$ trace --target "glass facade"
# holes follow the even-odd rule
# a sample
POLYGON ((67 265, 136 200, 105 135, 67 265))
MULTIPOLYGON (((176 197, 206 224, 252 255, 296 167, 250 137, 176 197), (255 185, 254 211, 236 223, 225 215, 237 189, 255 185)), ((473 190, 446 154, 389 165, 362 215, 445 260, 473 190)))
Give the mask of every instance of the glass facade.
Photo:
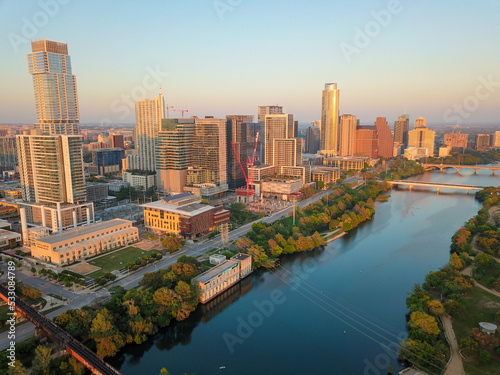
POLYGON ((67 44, 41 40, 32 42, 32 53, 28 53, 28 71, 33 77, 33 84, 35 96, 35 104, 38 122, 35 126, 45 133, 74 135, 79 134, 78 124, 79 120, 79 114, 76 85, 76 78, 72 74, 70 57, 67 53, 67 44))

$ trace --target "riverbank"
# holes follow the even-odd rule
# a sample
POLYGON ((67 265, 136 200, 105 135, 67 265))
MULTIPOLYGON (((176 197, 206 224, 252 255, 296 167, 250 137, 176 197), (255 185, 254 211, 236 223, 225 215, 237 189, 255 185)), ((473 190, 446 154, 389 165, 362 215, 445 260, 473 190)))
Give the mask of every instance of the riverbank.
MULTIPOLYGON (((494 233, 498 229, 492 217, 497 209, 491 209, 500 199, 500 190, 496 188, 488 188, 478 193, 477 197, 483 201, 483 205, 476 216, 470 219, 465 226, 459 229, 452 238, 451 255, 449 265, 441 268, 438 272, 431 272, 427 275, 423 284, 415 287, 407 301, 407 305, 410 310, 412 319, 418 310, 423 311, 429 321, 435 321, 436 317, 442 316, 443 328, 449 343, 452 356, 445 373, 450 375, 463 374, 500 373, 499 341, 497 337, 490 337, 480 332, 478 326, 479 322, 493 322, 499 325, 500 313, 500 293, 479 284, 474 287, 474 281, 470 275, 473 267, 479 271, 486 265, 485 261, 496 263, 491 255, 479 254, 474 249, 477 236, 486 233, 494 233), (462 365, 462 357, 458 352, 459 347, 465 352, 467 361, 462 365), (474 261, 471 255, 476 255, 474 261)), ((408 339, 401 345, 400 355, 428 373, 440 373, 440 368, 443 364, 439 353, 440 339, 439 330, 430 334, 421 335, 418 331, 410 330, 408 339), (426 346, 435 350, 431 356, 424 356, 426 346)), ((409 325, 413 328, 411 319, 409 325)))

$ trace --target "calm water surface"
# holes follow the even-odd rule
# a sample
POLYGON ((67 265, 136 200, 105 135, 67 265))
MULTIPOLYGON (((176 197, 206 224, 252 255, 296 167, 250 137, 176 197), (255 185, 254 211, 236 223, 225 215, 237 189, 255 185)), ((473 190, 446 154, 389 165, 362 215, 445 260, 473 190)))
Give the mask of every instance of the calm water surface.
MULTIPOLYGON (((282 261, 281 267, 270 271, 258 271, 209 304, 200 307, 185 321, 177 322, 162 330, 143 345, 130 345, 110 361, 124 374, 158 374, 163 366, 173 375, 179 375, 185 372, 197 374, 263 374, 386 374, 387 366, 392 365, 396 371, 401 368, 393 351, 406 335, 406 294, 415 283, 421 283, 428 272, 439 268, 448 261, 451 235, 466 221, 478 211, 480 205, 472 196, 462 192, 423 190, 393 189, 389 202, 377 204, 373 221, 365 223, 348 235, 329 244, 325 250, 287 256, 282 261)), ((459 176, 452 170, 447 173, 431 172, 411 179, 417 180, 495 186, 500 185, 500 178, 482 170, 475 176, 470 170, 459 176)))

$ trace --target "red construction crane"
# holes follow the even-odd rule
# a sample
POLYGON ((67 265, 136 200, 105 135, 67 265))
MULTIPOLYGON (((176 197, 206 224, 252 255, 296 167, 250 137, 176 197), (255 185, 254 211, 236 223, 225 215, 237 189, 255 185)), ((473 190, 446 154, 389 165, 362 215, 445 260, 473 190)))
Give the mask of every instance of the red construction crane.
MULTIPOLYGON (((246 190, 240 190, 240 194, 249 197, 254 195, 254 191, 251 187, 253 184, 253 174, 249 177, 247 177, 239 156, 237 152, 233 142, 231 140, 231 145, 238 161, 244 177, 246 182, 246 190)), ((257 145, 259 137, 259 132, 257 132, 255 140, 254 151, 251 159, 248 155, 248 161, 246 162, 247 168, 253 167, 255 160, 257 145)), ((238 190, 237 193, 238 196, 238 190)))
POLYGON ((165 108, 167 112, 167 119, 169 119, 169 109, 174 108, 174 106, 168 106, 168 103, 165 108))
MULTIPOLYGON (((252 158, 250 160, 250 156, 248 156, 248 160, 246 164, 247 164, 247 169, 253 167, 254 165, 256 154, 257 147, 260 133, 260 131, 257 131, 255 139, 255 142, 253 154, 252 158)), ((253 185, 254 181, 253 180, 253 172, 251 175, 249 172, 249 177, 248 186, 253 185)))
POLYGON ((182 118, 184 118, 184 113, 189 111, 187 110, 180 110, 174 109, 174 111, 181 112, 182 112, 182 118))

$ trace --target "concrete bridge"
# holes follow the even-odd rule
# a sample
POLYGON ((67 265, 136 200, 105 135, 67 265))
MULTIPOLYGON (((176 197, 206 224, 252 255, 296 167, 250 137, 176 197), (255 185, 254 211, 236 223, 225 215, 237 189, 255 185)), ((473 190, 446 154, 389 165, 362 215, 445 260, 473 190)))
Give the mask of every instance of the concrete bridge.
POLYGON ((453 189, 466 190, 468 194, 470 190, 481 190, 485 188, 481 186, 471 185, 453 184, 447 183, 425 182, 420 181, 400 180, 395 181, 388 181, 389 184, 393 186, 409 186, 411 191, 414 186, 423 187, 436 187, 439 194, 441 188, 448 188, 453 189))
MULTIPOLYGON (((97 355, 50 320, 16 296, 15 299, 15 310, 34 324, 37 328, 42 330, 47 333, 50 337, 61 344, 66 350, 70 354, 78 360, 94 374, 103 375, 121 375, 121 373, 98 356, 97 355)), ((8 299, 12 294, 4 286, 0 285, 0 298, 7 302, 11 307, 14 303, 8 299)))
POLYGON ((473 169, 475 175, 478 170, 490 170, 494 176, 496 171, 500 170, 500 165, 499 167, 489 166, 467 165, 459 165, 439 164, 435 164, 421 163, 422 166, 427 170, 431 170, 438 169, 442 172, 444 169, 449 168, 455 169, 459 174, 461 169, 473 169))

